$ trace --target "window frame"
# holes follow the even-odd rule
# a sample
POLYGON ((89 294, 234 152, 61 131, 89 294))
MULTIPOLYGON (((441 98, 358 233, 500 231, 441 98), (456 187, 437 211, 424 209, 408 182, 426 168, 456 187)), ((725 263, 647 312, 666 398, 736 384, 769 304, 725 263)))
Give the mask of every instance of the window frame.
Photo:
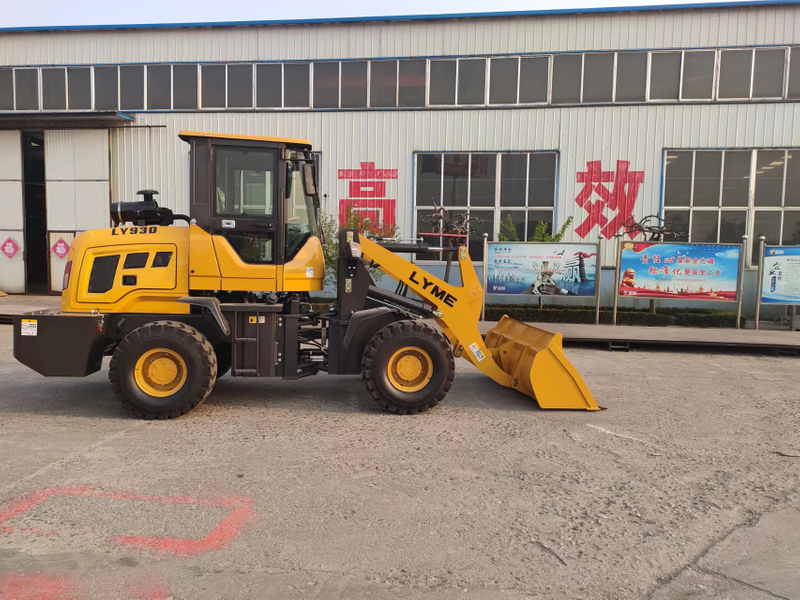
MULTIPOLYGON (((439 199, 443 207, 444 185, 444 158, 449 155, 467 155, 468 176, 466 182, 466 205, 444 206, 447 212, 486 213, 491 212, 492 216, 491 238, 496 240, 501 228, 502 214, 508 212, 522 212, 525 216, 525 239, 533 233, 529 229, 529 215, 534 212, 549 212, 552 216, 552 226, 555 231, 559 212, 557 204, 559 186, 560 152, 554 149, 541 149, 543 150, 492 151, 414 151, 412 161, 413 171, 412 214, 413 238, 419 237, 418 216, 420 211, 430 211, 434 209, 433 205, 419 205, 417 200, 418 186, 418 168, 420 156, 438 156, 442 167, 439 176, 439 199), (502 164, 503 156, 524 154, 526 158, 525 183, 525 206, 501 206, 502 164), (551 205, 529 205, 530 189, 531 157, 537 154, 554 154, 555 161, 553 179, 553 201, 551 205), (495 157, 495 183, 494 204, 490 206, 471 206, 472 180, 472 155, 490 155, 495 157)), ((442 265, 445 259, 421 259, 414 257, 413 263, 423 265, 442 265)), ((483 264, 482 257, 473 257, 473 263, 483 264)))
POLYGON ((800 147, 757 147, 709 148, 665 148, 662 154, 662 176, 660 217, 665 218, 668 211, 676 212, 685 211, 689 213, 688 230, 687 234, 688 242, 692 244, 691 235, 695 212, 717 212, 717 226, 716 243, 734 244, 742 242, 719 242, 721 233, 722 217, 723 212, 746 212, 745 233, 748 237, 745 249, 745 268, 754 269, 758 267, 757 261, 753 261, 753 253, 758 243, 755 237, 755 215, 760 212, 779 212, 781 216, 778 231, 778 245, 783 243, 783 231, 786 213, 800 214, 800 206, 786 206, 786 188, 788 176, 788 152, 794 152, 800 159, 800 147), (781 187, 781 204, 777 206, 755 206, 755 197, 758 153, 762 151, 767 152, 783 152, 783 171, 781 187), (709 151, 722 152, 720 171, 720 188, 717 206, 694 206, 694 190, 696 178, 696 153, 709 151), (666 160, 669 152, 692 152, 692 162, 690 196, 689 205, 665 206, 665 191, 667 175, 666 160), (750 167, 748 177, 748 203, 743 206, 724 206, 722 202, 724 189, 724 177, 727 152, 740 152, 746 151, 750 153, 750 167))

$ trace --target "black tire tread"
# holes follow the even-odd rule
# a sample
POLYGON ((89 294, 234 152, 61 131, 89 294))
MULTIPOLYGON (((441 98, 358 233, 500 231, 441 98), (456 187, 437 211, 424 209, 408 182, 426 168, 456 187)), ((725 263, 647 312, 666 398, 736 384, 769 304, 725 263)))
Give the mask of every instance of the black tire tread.
POLYGON ((436 406, 444 399, 452 385, 455 374, 455 363, 451 347, 444 335, 437 329, 421 321, 415 320, 404 320, 390 324, 379 331, 370 341, 362 357, 362 378, 372 398, 382 407, 397 414, 415 414, 426 411, 436 406), (392 338, 398 335, 408 333, 422 335, 428 337, 441 348, 448 361, 446 378, 437 395, 424 404, 411 407, 399 405, 381 395, 375 384, 375 361, 380 347, 392 338))
POLYGON ((113 387, 114 395, 128 413, 141 419, 150 420, 157 419, 161 420, 176 418, 186 414, 204 402, 213 388, 217 377, 217 357, 212 345, 205 336, 196 329, 184 323, 166 320, 150 322, 133 331, 118 344, 112 356, 109 367, 109 380, 113 387), (119 381, 119 358, 131 348, 132 343, 146 336, 161 334, 181 336, 200 347, 202 354, 202 371, 199 384, 191 398, 175 410, 164 412, 149 411, 135 405, 126 397, 119 381))

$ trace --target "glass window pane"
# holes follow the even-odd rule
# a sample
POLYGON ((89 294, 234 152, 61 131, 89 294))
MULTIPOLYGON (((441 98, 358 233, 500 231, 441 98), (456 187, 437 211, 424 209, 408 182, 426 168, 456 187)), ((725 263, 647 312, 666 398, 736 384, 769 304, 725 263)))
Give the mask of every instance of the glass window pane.
POLYGON ((194 110, 198 108, 198 72, 197 65, 173 65, 173 86, 172 90, 173 98, 173 109, 187 109, 194 110))
POLYGON ((370 78, 370 105, 373 107, 396 107, 397 103, 397 76, 398 66, 395 60, 388 61, 371 61, 370 64, 371 73, 370 78))
POLYGON ((224 108, 226 92, 225 77, 226 70, 225 65, 202 65, 201 69, 202 81, 202 104, 203 108, 224 108))
POLYGON ((584 75, 583 92, 583 102, 611 102, 613 89, 614 53, 587 53, 584 58, 583 77, 584 75))
POLYGON ((416 194, 416 202, 417 206, 441 206, 441 154, 417 154, 417 161, 416 194))
POLYGON ((750 87, 752 63, 752 50, 721 50, 719 91, 718 97, 722 99, 734 98, 739 99, 750 97, 750 87))
POLYGON ((688 241, 689 225, 689 210, 667 210, 664 214, 664 219, 665 225, 670 233, 665 236, 665 241, 688 241))
POLYGON ((444 175, 443 202, 444 206, 467 206, 467 192, 468 166, 469 154, 446 154, 444 157, 444 175))
POLYGON ((746 223, 747 211, 721 211, 720 237, 719 242, 736 244, 741 243, 742 237, 746 232, 746 223))
POLYGON ((270 108, 282 106, 282 64, 260 64, 256 66, 256 97, 257 107, 263 107, 270 108))
POLYGON ((496 161, 497 159, 495 154, 471 154, 470 207, 481 206, 488 206, 492 207, 495 205, 496 161))
POLYGON ((234 108, 249 108, 253 106, 253 66, 249 64, 244 65, 227 65, 227 106, 234 108))
MULTIPOLYGON (((431 223, 433 212, 432 210, 417 210, 416 227, 417 237, 421 238, 423 242, 433 247, 442 247, 445 238, 428 235, 422 235, 420 234, 432 232, 441 226, 441 222, 431 223)), ((416 253, 416 260, 441 260, 441 254, 432 252, 427 253, 416 253)))
POLYGON ((0 69, 0 110, 13 110, 14 106, 13 87, 13 69, 0 69))
POLYGON ((63 68, 42 68, 43 109, 61 110, 66 109, 66 70, 63 68))
POLYGON ((483 234, 487 233, 490 239, 492 238, 494 229, 494 211, 470 210, 469 216, 477 218, 477 221, 473 221, 469 223, 470 231, 469 236, 468 249, 470 257, 473 261, 483 261, 483 234))
POLYGON ((38 69, 15 69, 15 76, 16 110, 39 110, 38 85, 38 69))
POLYGON ((722 153, 718 151, 699 151, 695 153, 695 174, 694 185, 693 206, 700 206, 704 207, 719 206, 720 196, 720 179, 721 171, 722 153))
POLYGON ((528 213, 527 233, 527 241, 533 241, 536 236, 537 228, 546 235, 552 235, 553 229, 553 211, 530 210, 526 212, 528 213))
POLYGON ((314 62, 313 77, 314 92, 313 99, 314 108, 338 108, 339 104, 339 62, 314 62))
POLYGON ((473 59, 465 60, 461 59, 458 65, 458 104, 463 105, 480 105, 484 104, 485 98, 485 79, 486 59, 473 59))
POLYGON ((500 224, 498 241, 525 241, 525 225, 526 211, 522 210, 514 210, 512 211, 501 211, 500 216, 501 219, 500 224))
POLYGON ((756 151, 756 181, 754 202, 755 206, 782 206, 784 151, 756 151))
POLYGON ((522 153, 516 153, 512 154, 503 154, 501 158, 501 181, 500 206, 513 206, 524 207, 526 200, 526 191, 528 160, 528 154, 522 153))
POLYGON ((367 107, 367 61, 346 61, 341 63, 341 108, 363 108, 367 107))
POLYGON ((787 161, 786 165, 787 171, 786 176, 785 195, 784 206, 800 206, 800 151, 796 150, 789 150, 787 153, 787 161))
POLYGON ((692 151, 668 151, 666 157, 666 167, 664 197, 664 202, 665 206, 689 206, 691 198, 692 151))
POLYGON ((214 157, 215 169, 215 214, 220 215, 236 215, 269 216, 274 213, 276 162, 276 152, 257 149, 243 149, 220 146, 216 148, 214 157))
POLYGON ((722 201, 722 206, 748 206, 751 161, 752 151, 726 151, 725 156, 722 201))
POLYGON ((305 63, 288 63, 283 65, 284 77, 284 107, 297 107, 306 108, 310 106, 309 73, 309 64, 305 63))
POLYGON ((430 62, 430 82, 429 101, 430 105, 455 105, 456 60, 450 60, 442 61, 436 60, 430 62))
POLYGON ((548 98, 549 62, 549 57, 545 56, 538 57, 522 57, 520 67, 520 103, 546 103, 548 98))
POLYGON ((667 52, 665 53, 652 53, 651 58, 650 95, 650 100, 677 100, 679 96, 679 90, 681 66, 681 52, 667 52))
POLYGON ((647 52, 623 52, 618 54, 617 61, 616 102, 633 102, 646 100, 647 60, 647 52))
POLYGON ((556 153, 531 153, 530 158, 528 206, 553 206, 555 201, 555 187, 556 153))
POLYGON ((782 244, 787 245, 800 245, 800 211, 784 211, 782 244))
POLYGON ((785 49, 755 49, 753 91, 752 98, 779 98, 783 97, 785 61, 785 49))
POLYGON ((490 60, 490 96, 489 100, 490 104, 513 104, 517 102, 518 79, 519 58, 501 58, 490 60))
POLYGON ((424 107, 425 103, 425 92, 426 60, 401 60, 399 63, 399 107, 424 107))
POLYGON ((683 72, 682 95, 683 99, 712 99, 715 59, 716 51, 684 52, 683 72))
POLYGON ((144 66, 120 66, 120 108, 123 110, 142 110, 144 107, 144 66))
POLYGON ((795 47, 790 50, 790 67, 788 93, 788 99, 796 99, 800 98, 800 47, 795 47))
POLYGON ((759 236, 766 236, 765 244, 775 245, 780 243, 781 225, 781 211, 756 211, 754 218, 752 264, 757 265, 759 258, 759 236))
POLYGON ((70 67, 67 69, 68 83, 68 105, 70 110, 79 109, 91 109, 91 69, 83 67, 70 67))
POLYGON ((171 75, 171 65, 149 65, 147 68, 147 106, 148 110, 159 109, 171 109, 171 88, 172 84, 171 75))
POLYGON ((691 228, 690 241, 693 243, 714 243, 718 242, 717 233, 719 212, 715 210, 711 211, 693 211, 691 228))
POLYGON ((95 110, 117 110, 118 106, 118 72, 117 67, 95 67, 94 72, 95 110))
POLYGON ((572 55, 555 55, 553 58, 553 77, 551 103, 558 104, 580 103, 581 89, 582 59, 582 55, 578 54, 572 55))

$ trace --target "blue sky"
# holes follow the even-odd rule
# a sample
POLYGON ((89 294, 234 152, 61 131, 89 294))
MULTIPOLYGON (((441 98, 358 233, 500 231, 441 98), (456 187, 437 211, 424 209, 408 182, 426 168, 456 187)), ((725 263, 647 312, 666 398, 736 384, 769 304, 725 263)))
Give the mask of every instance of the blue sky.
MULTIPOLYGON (((406 0, 399 5, 363 0, 341 0, 335 3, 328 0, 307 0, 303 2, 278 2, 267 0, 141 0, 134 3, 112 2, 105 0, 40 0, 36 2, 5 2, 0 17, 0 28, 30 26, 155 23, 293 19, 385 15, 460 13, 469 12, 538 10, 588 7, 652 5, 670 3, 664 0, 643 1, 639 0, 497 0, 487 4, 486 0, 406 0)), ((678 0, 681 4, 691 2, 678 0)))

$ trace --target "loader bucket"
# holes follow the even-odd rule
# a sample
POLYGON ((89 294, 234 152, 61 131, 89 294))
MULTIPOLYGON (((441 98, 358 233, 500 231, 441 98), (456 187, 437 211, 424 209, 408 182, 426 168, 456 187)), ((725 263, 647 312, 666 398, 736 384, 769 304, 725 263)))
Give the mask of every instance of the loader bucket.
POLYGON ((552 333, 518 321, 504 315, 501 320, 485 335, 485 345, 501 369, 511 376, 511 387, 536 399, 542 409, 569 409, 600 410, 581 376, 564 354, 562 348, 562 337, 560 333, 552 333))

